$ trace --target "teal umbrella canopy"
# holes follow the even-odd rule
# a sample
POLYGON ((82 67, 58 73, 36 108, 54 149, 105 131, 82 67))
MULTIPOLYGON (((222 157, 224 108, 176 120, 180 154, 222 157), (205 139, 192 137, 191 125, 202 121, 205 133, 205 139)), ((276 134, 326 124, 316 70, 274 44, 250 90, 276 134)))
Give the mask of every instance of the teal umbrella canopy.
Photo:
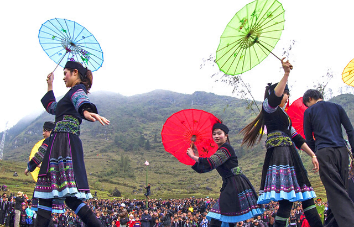
POLYGON ((102 66, 104 58, 103 57, 103 53, 99 43, 93 35, 83 26, 73 21, 65 19, 54 18, 43 23, 38 33, 39 43, 45 52, 54 62, 63 67, 64 67, 67 61, 73 61, 80 62, 85 67, 92 71, 96 71, 102 66))

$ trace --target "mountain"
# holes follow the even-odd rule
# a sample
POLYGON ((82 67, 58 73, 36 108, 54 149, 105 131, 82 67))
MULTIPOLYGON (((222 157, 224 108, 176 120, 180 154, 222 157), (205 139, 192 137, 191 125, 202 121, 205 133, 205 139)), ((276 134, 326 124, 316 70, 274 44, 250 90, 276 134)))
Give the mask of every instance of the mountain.
MULTIPOLYGON (((152 185, 153 197, 184 197, 193 195, 198 196, 217 196, 222 182, 216 171, 205 174, 196 174, 191 168, 180 163, 171 155, 163 150, 160 133, 163 125, 167 118, 177 111, 190 108, 201 109, 212 113, 224 122, 230 129, 230 140, 238 155, 241 166, 245 174, 257 188, 259 187, 263 161, 265 153, 264 140, 253 148, 240 147, 242 138, 239 132, 248 122, 255 118, 256 114, 247 108, 247 103, 243 100, 227 96, 219 96, 211 93, 201 92, 196 92, 192 94, 181 94, 164 90, 156 90, 149 93, 127 97, 111 92, 96 92, 89 95, 90 100, 97 105, 99 113, 111 121, 110 126, 103 126, 96 122, 95 123, 84 121, 81 127, 81 138, 84 148, 86 166, 91 189, 98 192, 100 196, 107 197, 116 188, 125 196, 143 197, 143 188, 146 183, 146 171, 148 171, 148 180, 152 185), (144 165, 145 159, 151 163, 148 169, 144 165)), ((54 116, 44 113, 34 119, 21 121, 8 131, 4 152, 4 161, 0 162, 0 171, 5 177, 7 184, 12 185, 15 189, 23 187, 30 193, 34 185, 30 178, 21 175, 17 178, 11 176, 14 171, 21 172, 25 169, 29 153, 35 143, 42 138, 42 126, 44 121, 54 120, 54 116)), ((330 100, 341 104, 348 112, 349 117, 353 120, 354 116, 353 95, 341 95, 330 100)), ((310 179, 320 197, 324 195, 324 190, 318 176, 309 172, 310 179)), ((306 154, 301 154, 306 168, 312 170, 310 160, 306 154)))

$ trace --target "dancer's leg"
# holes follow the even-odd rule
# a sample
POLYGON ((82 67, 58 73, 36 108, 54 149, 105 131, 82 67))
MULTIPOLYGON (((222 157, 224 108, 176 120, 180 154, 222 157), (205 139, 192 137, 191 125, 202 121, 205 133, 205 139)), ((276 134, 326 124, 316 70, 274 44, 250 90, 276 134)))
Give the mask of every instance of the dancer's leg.
POLYGON ((84 203, 80 200, 75 197, 67 197, 65 201, 65 202, 69 208, 73 210, 87 226, 92 227, 101 227, 102 225, 101 223, 96 217, 90 208, 84 203))

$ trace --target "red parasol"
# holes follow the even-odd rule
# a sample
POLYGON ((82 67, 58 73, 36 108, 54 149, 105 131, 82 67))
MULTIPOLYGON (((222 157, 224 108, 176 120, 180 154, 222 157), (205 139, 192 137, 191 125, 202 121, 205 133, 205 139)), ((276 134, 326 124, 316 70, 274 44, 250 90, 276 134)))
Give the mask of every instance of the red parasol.
POLYGON ((303 127, 304 113, 307 108, 303 103, 303 99, 304 98, 300 97, 292 103, 289 107, 287 111, 287 113, 290 118, 292 122, 292 125, 299 134, 304 138, 305 138, 304 131, 303 127))
POLYGON ((187 148, 195 146, 197 149, 200 157, 209 157, 215 153, 217 149, 217 145, 212 138, 212 128, 215 123, 220 122, 220 120, 210 113, 202 110, 192 109, 186 109, 175 113, 166 120, 161 132, 162 140, 165 150, 173 155, 182 163, 188 165, 192 165, 196 162, 186 155, 187 148))

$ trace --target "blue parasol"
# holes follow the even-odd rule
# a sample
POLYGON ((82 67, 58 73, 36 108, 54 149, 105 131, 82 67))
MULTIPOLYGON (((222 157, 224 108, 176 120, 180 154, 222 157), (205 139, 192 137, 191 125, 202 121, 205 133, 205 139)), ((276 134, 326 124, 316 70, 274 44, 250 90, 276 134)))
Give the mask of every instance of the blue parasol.
POLYGON ((83 26, 73 21, 65 19, 54 18, 43 23, 39 31, 38 37, 41 46, 48 56, 58 65, 64 67, 67 61, 76 61, 81 63, 85 67, 92 71, 98 70, 103 65, 103 52, 98 42, 92 34, 83 26))

